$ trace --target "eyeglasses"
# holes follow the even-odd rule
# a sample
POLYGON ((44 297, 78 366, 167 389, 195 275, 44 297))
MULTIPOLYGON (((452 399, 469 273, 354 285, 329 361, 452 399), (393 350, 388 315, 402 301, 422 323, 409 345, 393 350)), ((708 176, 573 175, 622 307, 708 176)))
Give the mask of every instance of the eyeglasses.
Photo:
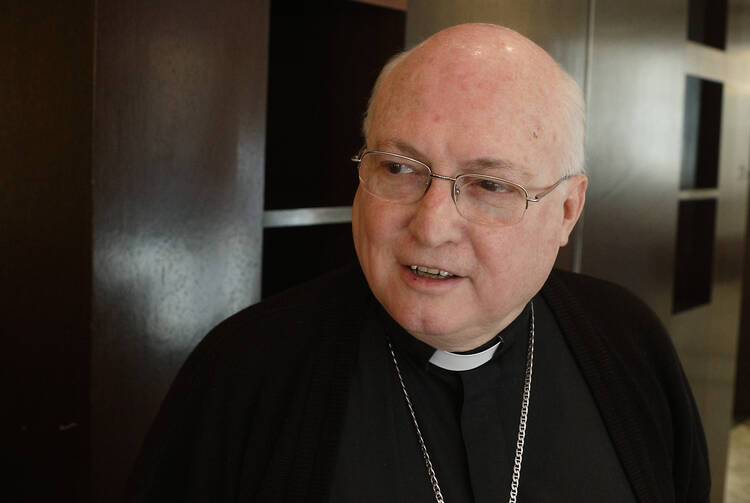
POLYGON ((531 197, 525 187, 505 179, 479 174, 460 174, 454 178, 434 173, 428 165, 412 158, 397 154, 379 151, 364 150, 351 159, 358 164, 359 179, 367 192, 380 199, 392 202, 407 204, 419 201, 428 190, 434 178, 453 182, 453 200, 460 215, 472 222, 491 225, 504 226, 516 224, 522 219, 529 204, 538 202, 570 176, 564 176, 552 185, 531 197))

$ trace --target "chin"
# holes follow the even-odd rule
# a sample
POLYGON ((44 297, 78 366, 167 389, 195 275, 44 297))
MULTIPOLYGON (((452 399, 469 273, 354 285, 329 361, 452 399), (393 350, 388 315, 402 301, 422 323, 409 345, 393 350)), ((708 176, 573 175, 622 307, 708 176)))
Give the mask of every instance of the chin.
POLYGON ((415 336, 422 335, 439 337, 455 333, 458 329, 454 321, 446 319, 443 312, 439 311, 432 313, 428 309, 422 309, 418 311, 404 310, 399 308, 400 303, 396 302, 396 305, 386 309, 394 320, 409 333, 415 336))

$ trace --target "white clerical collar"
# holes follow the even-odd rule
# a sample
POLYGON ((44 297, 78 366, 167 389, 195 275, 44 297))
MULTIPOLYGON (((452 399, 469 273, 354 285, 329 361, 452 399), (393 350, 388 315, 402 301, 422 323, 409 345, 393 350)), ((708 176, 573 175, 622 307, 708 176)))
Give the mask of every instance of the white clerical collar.
POLYGON ((441 368, 452 371, 463 371, 475 369, 492 359, 493 355, 503 342, 501 338, 496 344, 480 352, 471 354, 466 354, 454 353, 436 349, 429 362, 441 368))

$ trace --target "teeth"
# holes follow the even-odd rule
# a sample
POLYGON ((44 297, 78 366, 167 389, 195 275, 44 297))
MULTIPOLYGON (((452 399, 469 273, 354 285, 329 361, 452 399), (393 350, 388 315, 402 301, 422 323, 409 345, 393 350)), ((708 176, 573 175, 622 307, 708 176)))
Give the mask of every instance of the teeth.
POLYGON ((429 268, 424 266, 411 265, 410 268, 415 274, 421 277, 425 277, 435 279, 445 279, 450 278, 455 276, 447 271, 433 268, 429 268))

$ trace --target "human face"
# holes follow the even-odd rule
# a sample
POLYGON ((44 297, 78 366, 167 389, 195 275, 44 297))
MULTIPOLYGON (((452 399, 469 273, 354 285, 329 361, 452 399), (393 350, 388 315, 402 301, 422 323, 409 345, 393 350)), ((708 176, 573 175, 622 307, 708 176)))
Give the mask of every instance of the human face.
MULTIPOLYGON (((435 179, 422 200, 408 205, 382 201, 359 187, 353 204, 353 235, 358 257, 372 292, 388 312, 409 333, 435 347, 455 351, 466 350, 483 344, 510 323, 542 286, 553 265, 560 245, 564 245, 583 204, 584 177, 573 177, 537 204, 532 204, 518 224, 498 228, 469 222, 459 215, 453 202, 450 182, 435 179), (416 275, 411 266, 421 266, 451 273, 447 280, 416 275)), ((560 125, 550 122, 549 106, 556 106, 539 88, 528 83, 498 79, 498 68, 471 59, 464 61, 451 58, 448 67, 435 63, 436 55, 425 54, 396 67, 379 95, 367 141, 367 148, 410 156, 431 166, 434 172, 453 177, 461 173, 478 172, 508 179, 529 188, 530 194, 555 182, 562 173, 558 161, 563 140, 560 125)), ((501 68, 500 76, 507 75, 507 65, 501 68)))

